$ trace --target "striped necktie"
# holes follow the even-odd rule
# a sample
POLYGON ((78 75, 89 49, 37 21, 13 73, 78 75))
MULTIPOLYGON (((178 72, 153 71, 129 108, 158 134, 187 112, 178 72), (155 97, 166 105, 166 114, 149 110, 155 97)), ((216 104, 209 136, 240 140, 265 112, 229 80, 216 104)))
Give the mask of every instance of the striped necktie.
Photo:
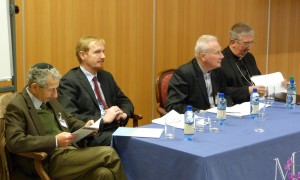
POLYGON ((104 109, 108 109, 108 106, 104 100, 101 95, 100 89, 98 85, 96 76, 94 76, 93 79, 95 90, 97 97, 98 101, 104 106, 104 109))

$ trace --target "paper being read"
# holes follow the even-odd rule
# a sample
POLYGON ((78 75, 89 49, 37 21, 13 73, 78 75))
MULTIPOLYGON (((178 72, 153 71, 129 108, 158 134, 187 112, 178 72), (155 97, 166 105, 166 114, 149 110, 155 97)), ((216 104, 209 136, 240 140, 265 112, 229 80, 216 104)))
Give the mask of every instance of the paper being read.
POLYGON ((99 129, 99 125, 100 125, 101 118, 99 119, 93 124, 92 125, 87 127, 88 126, 85 126, 81 128, 74 132, 72 133, 77 134, 77 138, 73 141, 75 143, 83 138, 87 136, 93 132, 99 129))
POLYGON ((263 75, 252 76, 251 79, 255 84, 255 85, 259 85, 268 86, 273 85, 275 88, 275 93, 286 92, 286 88, 282 87, 282 85, 281 83, 285 80, 280 72, 276 72, 274 73, 263 75))

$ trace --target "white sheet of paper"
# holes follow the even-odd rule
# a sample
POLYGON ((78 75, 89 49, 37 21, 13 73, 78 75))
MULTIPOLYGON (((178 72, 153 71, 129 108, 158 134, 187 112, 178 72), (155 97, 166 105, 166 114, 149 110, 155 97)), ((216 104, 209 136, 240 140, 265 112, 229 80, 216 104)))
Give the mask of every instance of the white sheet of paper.
POLYGON ((92 128, 94 128, 99 129, 100 121, 101 123, 101 118, 99 119, 95 122, 93 122, 95 123, 90 126, 92 128))
MULTIPOLYGON (((250 115, 250 102, 245 102, 241 104, 237 104, 231 107, 227 107, 226 110, 226 114, 232 116, 240 117, 250 115)), ((217 107, 212 108, 205 111, 208 111, 206 112, 217 113, 217 107)), ((264 104, 263 103, 259 103, 259 109, 263 108, 264 104)), ((271 105, 266 105, 266 107, 268 107, 271 105)))
POLYGON ((137 128, 123 127, 119 127, 113 134, 113 136, 122 136, 139 137, 156 138, 160 138, 164 130, 165 129, 151 128, 137 128))
POLYGON ((287 92, 286 88, 282 87, 281 83, 285 80, 284 79, 281 72, 277 72, 273 73, 264 75, 252 76, 251 79, 255 84, 256 85, 270 86, 271 85, 275 86, 275 93, 286 92, 287 92))
POLYGON ((76 134, 78 135, 76 139, 73 142, 75 143, 82 139, 83 138, 87 136, 93 132, 99 129, 100 121, 100 119, 98 119, 95 123, 88 127, 85 126, 72 133, 72 134, 76 134))
POLYGON ((173 126, 177 128, 184 129, 184 115, 182 114, 177 113, 175 110, 171 110, 171 111, 162 117, 152 120, 152 123, 160 124, 161 125, 165 125, 165 119, 166 117, 170 118, 169 117, 174 119, 175 121, 175 123, 173 123, 173 126))

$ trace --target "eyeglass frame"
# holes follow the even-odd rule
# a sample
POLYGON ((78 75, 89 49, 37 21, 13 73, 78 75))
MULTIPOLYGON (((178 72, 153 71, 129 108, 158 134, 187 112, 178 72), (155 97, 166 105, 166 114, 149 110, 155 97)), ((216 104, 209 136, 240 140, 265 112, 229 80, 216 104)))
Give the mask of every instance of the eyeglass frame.
POLYGON ((239 42, 237 43, 242 44, 240 42, 244 43, 241 45, 244 45, 246 47, 253 46, 254 45, 254 41, 246 41, 246 42, 238 39, 234 39, 234 41, 239 42))

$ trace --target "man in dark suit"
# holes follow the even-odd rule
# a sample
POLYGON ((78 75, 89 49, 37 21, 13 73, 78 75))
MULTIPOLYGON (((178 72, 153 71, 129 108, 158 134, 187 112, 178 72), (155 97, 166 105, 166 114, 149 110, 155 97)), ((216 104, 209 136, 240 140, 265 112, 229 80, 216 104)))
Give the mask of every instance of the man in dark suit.
MULTIPOLYGON (((193 111, 201 109, 205 110, 216 106, 216 97, 218 92, 222 92, 226 94, 225 90, 226 86, 223 72, 220 68, 223 57, 220 44, 218 42, 216 37, 211 35, 203 35, 198 38, 195 48, 195 58, 189 62, 181 66, 173 72, 173 76, 169 82, 168 93, 166 108, 167 111, 175 110, 179 113, 185 113, 187 105, 192 105, 193 111)), ((231 98, 228 96, 226 96, 227 101, 229 107, 231 103, 231 98)))
MULTIPOLYGON (((71 144, 78 135, 71 133, 84 126, 90 126, 94 121, 88 121, 85 123, 66 112, 57 100, 57 90, 61 76, 58 71, 49 64, 43 63, 34 65, 29 71, 28 78, 28 84, 10 103, 7 107, 7 111, 5 115, 6 135, 7 148, 11 152, 12 161, 17 170, 14 179, 24 179, 26 175, 33 179, 36 175, 34 168, 34 163, 31 159, 19 156, 15 153, 24 152, 37 152, 42 151, 48 153, 48 157, 44 162, 44 167, 52 179, 126 179, 125 174, 118 155, 113 148, 107 146, 86 148, 78 149, 71 144)), ((101 120, 100 124, 112 122, 116 117, 122 113, 117 108, 109 110, 101 120)))
POLYGON ((113 107, 119 109, 122 113, 116 117, 115 121, 104 125, 104 129, 94 139, 89 141, 89 146, 106 145, 110 145, 112 133, 120 126, 125 126, 132 115, 134 110, 133 105, 127 96, 120 90, 111 73, 108 72, 103 69, 103 64, 105 59, 104 48, 105 43, 103 39, 99 39, 91 36, 83 36, 78 42, 76 48, 76 55, 79 62, 80 66, 72 69, 62 77, 58 91, 59 101, 68 112, 70 112, 80 119, 86 121, 90 119, 96 120, 103 116, 107 110, 113 107))
POLYGON ((259 75, 261 74, 257 66, 256 61, 253 55, 249 51, 254 43, 253 38, 254 32, 251 27, 245 24, 241 23, 237 23, 231 28, 230 35, 230 41, 228 46, 222 51, 224 58, 221 65, 224 70, 227 88, 226 87, 227 92, 232 98, 232 99, 235 104, 239 104, 244 102, 249 101, 253 88, 257 88, 259 94, 261 95, 265 94, 265 87, 262 85, 256 85, 252 82, 250 78, 255 75, 259 75))

